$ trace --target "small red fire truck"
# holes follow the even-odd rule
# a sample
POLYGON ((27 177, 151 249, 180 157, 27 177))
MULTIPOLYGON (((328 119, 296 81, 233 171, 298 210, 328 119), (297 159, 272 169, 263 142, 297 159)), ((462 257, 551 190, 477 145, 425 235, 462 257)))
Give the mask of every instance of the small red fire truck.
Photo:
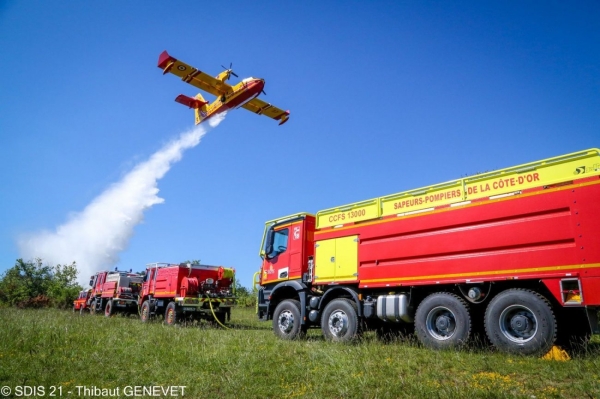
POLYGON ((235 269, 218 266, 213 266, 197 264, 185 264, 153 263, 147 265, 146 274, 143 281, 143 287, 139 297, 140 312, 141 320, 145 322, 155 315, 164 314, 165 323, 169 325, 175 324, 185 319, 199 319, 216 320, 222 324, 229 319, 231 310, 235 301, 234 291, 235 283, 235 269))
POLYGON ((90 278, 91 293, 87 301, 87 306, 92 314, 103 312, 108 318, 117 312, 136 313, 138 308, 137 302, 142 283, 143 276, 136 273, 114 270, 116 271, 100 271, 90 278))
POLYGON ((600 306, 600 149, 591 149, 321 211, 316 214, 301 213, 267 222, 260 253, 263 260, 259 274, 258 312, 261 320, 272 320, 274 333, 285 340, 302 336, 309 327, 320 327, 324 336, 335 341, 352 340, 365 325, 384 333, 414 330, 424 346, 436 349, 456 347, 468 342, 474 330, 484 331, 492 344, 502 351, 526 354, 544 354, 556 341, 565 343, 573 339, 585 340, 592 333, 599 333, 597 311, 600 306))
POLYGON ((82 315, 87 308, 87 302, 90 297, 92 290, 90 289, 86 289, 88 290, 83 290, 79 292, 78 298, 74 301, 73 308, 73 312, 79 311, 82 315))

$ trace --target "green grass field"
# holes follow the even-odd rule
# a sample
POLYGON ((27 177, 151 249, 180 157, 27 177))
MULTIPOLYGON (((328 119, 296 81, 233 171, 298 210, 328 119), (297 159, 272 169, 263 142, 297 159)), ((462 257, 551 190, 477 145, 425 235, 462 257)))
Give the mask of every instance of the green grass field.
POLYGON ((360 341, 352 344, 336 344, 324 341, 318 331, 310 331, 306 340, 289 342, 276 339, 269 323, 257 321, 252 309, 233 309, 229 331, 205 323, 173 327, 164 326, 160 320, 145 324, 133 317, 117 316, 109 319, 102 316, 81 315, 59 310, 32 310, 0 309, 0 387, 9 386, 14 394, 16 386, 45 386, 45 395, 28 397, 48 397, 50 386, 62 387, 62 397, 91 397, 78 392, 76 386, 96 387, 100 389, 120 389, 120 397, 134 397, 131 392, 123 393, 125 386, 185 386, 185 397, 196 398, 395 398, 399 397, 462 398, 478 397, 493 398, 517 397, 524 398, 587 398, 600 396, 600 345, 595 341, 583 352, 568 362, 551 361, 501 354, 490 349, 473 348, 456 351, 437 352, 424 349, 411 339, 387 343, 379 342, 374 333, 366 333, 360 341))

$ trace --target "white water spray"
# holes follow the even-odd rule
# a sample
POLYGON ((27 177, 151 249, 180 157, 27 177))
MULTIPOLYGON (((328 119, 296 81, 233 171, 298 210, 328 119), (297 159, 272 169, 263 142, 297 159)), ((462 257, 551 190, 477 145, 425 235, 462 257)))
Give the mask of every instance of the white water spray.
MULTIPOLYGON (((24 235, 19 241, 21 256, 26 260, 40 258, 47 264, 69 264, 76 260, 79 273, 78 280, 83 286, 87 286, 87 278, 97 271, 113 267, 119 260, 119 253, 126 249, 134 231, 134 227, 141 222, 145 211, 154 205, 165 201, 158 196, 158 182, 169 170, 173 164, 181 159, 184 151, 197 145, 208 130, 203 124, 191 130, 181 134, 179 138, 167 144, 145 161, 138 164, 118 182, 113 184, 97 197, 82 211, 71 216, 67 222, 57 227, 55 232, 45 231, 24 235)), ((225 113, 208 120, 210 127, 215 127, 224 119, 225 113)))

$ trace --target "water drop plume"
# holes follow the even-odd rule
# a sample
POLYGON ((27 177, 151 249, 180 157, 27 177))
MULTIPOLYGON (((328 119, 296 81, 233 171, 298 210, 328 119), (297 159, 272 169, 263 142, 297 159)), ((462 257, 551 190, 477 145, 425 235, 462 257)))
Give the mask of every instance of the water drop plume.
MULTIPOLYGON (((76 260, 79 273, 78 280, 85 288, 89 276, 100 270, 112 268, 119 260, 119 254, 126 249, 137 225, 143 220, 144 212, 153 206, 165 201, 158 196, 158 182, 183 155, 185 151, 196 146, 210 128, 202 124, 184 133, 176 139, 168 143, 144 161, 135 166, 117 182, 110 186, 81 211, 72 214, 65 223, 59 226, 53 231, 43 231, 22 235, 18 242, 21 255, 25 260, 40 258, 47 264, 69 264, 76 260)), ((211 127, 215 127, 224 119, 225 115, 221 115, 209 120, 211 127)))

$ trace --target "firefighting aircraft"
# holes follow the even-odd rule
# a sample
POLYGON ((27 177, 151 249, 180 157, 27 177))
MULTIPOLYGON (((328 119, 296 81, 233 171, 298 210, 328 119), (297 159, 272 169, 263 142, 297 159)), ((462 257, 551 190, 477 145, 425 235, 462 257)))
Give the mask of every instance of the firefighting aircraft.
POLYGON ((284 111, 255 97, 264 92, 265 80, 251 77, 244 79, 233 87, 225 82, 232 76, 239 77, 230 68, 213 77, 170 56, 166 50, 159 55, 158 67, 162 69, 164 74, 169 72, 182 78, 183 81, 217 97, 215 101, 209 104, 200 93, 193 98, 181 94, 174 100, 195 110, 195 125, 201 123, 215 115, 233 108, 241 107, 260 115, 264 115, 279 121, 280 126, 289 119, 290 111, 284 111))

